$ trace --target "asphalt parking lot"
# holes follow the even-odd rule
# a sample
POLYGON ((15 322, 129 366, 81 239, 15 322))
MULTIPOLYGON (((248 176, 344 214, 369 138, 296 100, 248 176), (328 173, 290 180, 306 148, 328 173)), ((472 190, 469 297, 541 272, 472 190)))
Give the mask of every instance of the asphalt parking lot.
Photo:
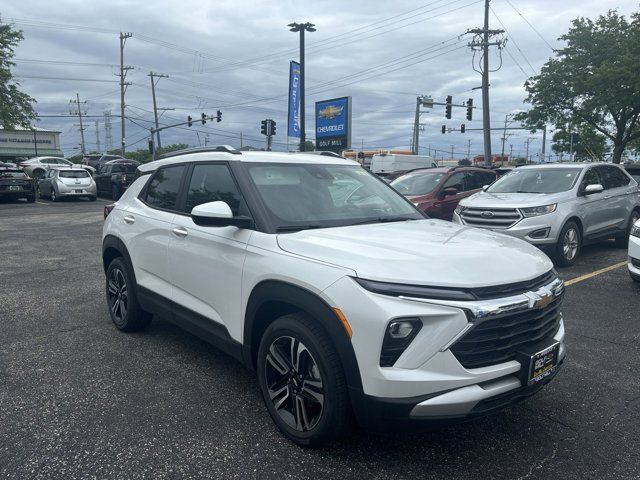
POLYGON ((584 275, 622 263, 627 254, 609 242, 586 248, 576 266, 560 272, 568 284, 564 309, 569 357, 555 380, 534 398, 491 417, 469 423, 442 426, 426 433, 383 437, 357 431, 333 447, 316 451, 297 448, 278 433, 262 404, 254 374, 223 353, 164 321, 155 319, 146 331, 123 335, 112 326, 104 301, 100 238, 103 206, 109 201, 100 199, 95 202, 77 201, 0 204, 0 478, 24 479, 83 478, 290 478, 389 479, 393 478, 504 479, 562 478, 567 479, 640 478, 640 287, 630 280, 624 265, 590 277, 584 275))

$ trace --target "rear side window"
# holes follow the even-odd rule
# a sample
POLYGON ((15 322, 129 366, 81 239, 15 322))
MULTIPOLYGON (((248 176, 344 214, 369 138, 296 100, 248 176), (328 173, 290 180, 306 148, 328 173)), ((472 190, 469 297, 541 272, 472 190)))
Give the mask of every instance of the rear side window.
POLYGON ((90 176, 89 173, 83 170, 79 170, 77 171, 60 171, 59 173, 59 177, 62 178, 85 178, 90 176))
POLYGON ((146 203, 157 208, 169 210, 175 210, 180 186, 185 167, 184 165, 177 165, 162 168, 157 170, 147 188, 145 199, 146 203))
POLYGON ((198 164, 194 166, 187 194, 186 211, 189 212, 196 206, 205 203, 216 201, 224 201, 229 205, 234 215, 237 216, 240 204, 241 196, 227 165, 221 164, 198 164))

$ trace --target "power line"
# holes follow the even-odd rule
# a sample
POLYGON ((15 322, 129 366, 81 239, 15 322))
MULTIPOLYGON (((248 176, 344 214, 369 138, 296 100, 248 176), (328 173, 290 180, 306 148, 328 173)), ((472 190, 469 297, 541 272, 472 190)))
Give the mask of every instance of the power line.
MULTIPOLYGON (((538 73, 537 72, 529 61, 525 54, 520 48, 515 39, 510 33, 502 21, 498 16, 493 8, 490 5, 490 9, 494 16, 498 21, 507 34, 509 39, 513 42, 517 49, 520 53, 531 69, 534 74, 538 73)), ((514 58, 507 49, 507 52, 514 61, 518 66, 523 73, 528 77, 520 65, 515 58, 514 58)))
POLYGON ((540 33, 524 16, 511 2, 510 0, 506 0, 507 2, 512 8, 529 26, 546 45, 554 52, 557 50, 540 34, 540 33))

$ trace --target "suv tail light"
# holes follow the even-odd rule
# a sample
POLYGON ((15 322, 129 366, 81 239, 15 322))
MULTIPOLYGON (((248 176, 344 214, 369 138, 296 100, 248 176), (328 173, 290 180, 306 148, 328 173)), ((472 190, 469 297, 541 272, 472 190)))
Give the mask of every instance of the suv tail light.
POLYGON ((126 184, 127 180, 127 178, 126 174, 123 174, 121 178, 121 182, 122 184, 126 184))
POLYGON ((113 204, 109 204, 104 207, 104 218, 106 221, 106 219, 111 212, 115 207, 115 203, 111 203, 113 204))

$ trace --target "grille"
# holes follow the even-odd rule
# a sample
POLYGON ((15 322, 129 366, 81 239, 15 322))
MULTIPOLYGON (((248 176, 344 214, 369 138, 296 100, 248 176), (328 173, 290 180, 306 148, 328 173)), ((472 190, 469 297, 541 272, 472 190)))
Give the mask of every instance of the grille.
POLYGON ((514 208, 487 208, 465 207, 460 214, 463 222, 468 225, 477 227, 490 228, 506 229, 511 227, 521 220, 522 216, 518 210, 514 208))
POLYGON ((521 294, 526 292, 539 290, 539 288, 552 282, 557 276, 556 272, 553 269, 544 274, 531 280, 503 285, 473 288, 472 292, 477 298, 482 300, 500 298, 521 294))
POLYGON ((523 348, 553 337, 557 331, 561 317, 560 311, 563 295, 560 295, 544 308, 508 314, 483 321, 474 327, 451 347, 451 351, 465 368, 479 368, 514 360, 519 350, 523 348))

